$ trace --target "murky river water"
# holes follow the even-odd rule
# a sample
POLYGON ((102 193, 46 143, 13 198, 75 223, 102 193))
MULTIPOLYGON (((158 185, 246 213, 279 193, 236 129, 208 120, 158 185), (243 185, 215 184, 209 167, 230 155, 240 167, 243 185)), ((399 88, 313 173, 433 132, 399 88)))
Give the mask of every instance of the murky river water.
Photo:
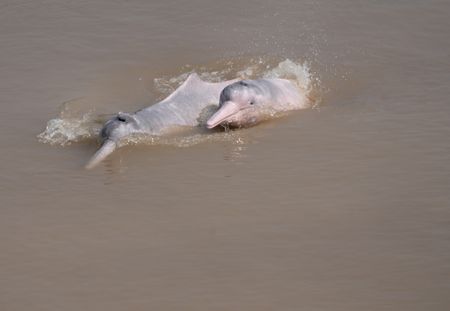
POLYGON ((0 5, 0 103, 2 108, 0 230, 0 310, 399 310, 450 310, 450 273, 450 3, 446 1, 214 1, 63 1, 3 1, 0 5), (248 129, 226 133, 202 134, 151 144, 136 144, 121 149, 92 172, 82 168, 98 146, 92 135, 102 118, 118 111, 134 111, 165 97, 188 72, 195 71, 212 80, 232 78, 239 72, 255 77, 291 60, 294 70, 307 70, 315 107, 248 129), (63 119, 67 136, 56 135, 52 145, 37 138, 51 119, 63 119), (83 115, 94 117, 84 124, 83 115))

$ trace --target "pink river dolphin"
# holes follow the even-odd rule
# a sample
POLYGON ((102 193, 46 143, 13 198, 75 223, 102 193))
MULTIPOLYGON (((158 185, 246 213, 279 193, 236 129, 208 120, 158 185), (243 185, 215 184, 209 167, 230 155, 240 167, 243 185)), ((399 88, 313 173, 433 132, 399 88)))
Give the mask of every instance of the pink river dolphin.
POLYGON ((297 87, 289 80, 282 79, 230 80, 218 83, 212 83, 201 80, 197 74, 193 73, 188 77, 186 81, 164 100, 131 114, 121 112, 105 123, 100 133, 102 145, 86 165, 87 169, 93 168, 119 147, 119 142, 133 134, 141 134, 155 136, 164 135, 170 128, 184 126, 194 127, 199 125, 199 116, 205 108, 211 105, 218 106, 218 110, 207 120, 206 127, 210 129, 220 125, 229 125, 235 127, 246 127, 251 126, 279 112, 297 109, 301 108, 304 98, 297 87))

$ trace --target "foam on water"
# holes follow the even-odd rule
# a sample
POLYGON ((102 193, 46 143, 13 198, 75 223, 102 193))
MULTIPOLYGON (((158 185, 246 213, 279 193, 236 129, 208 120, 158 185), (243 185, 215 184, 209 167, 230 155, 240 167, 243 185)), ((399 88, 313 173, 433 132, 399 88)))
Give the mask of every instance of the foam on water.
MULTIPOLYGON (((185 66, 186 70, 180 74, 169 76, 157 77, 153 79, 155 91, 165 97, 171 93, 193 72, 197 72, 202 79, 206 81, 217 82, 236 77, 244 79, 251 79, 263 77, 268 78, 281 78, 293 80, 304 95, 306 106, 315 105, 311 95, 314 85, 313 75, 307 63, 297 63, 288 59, 278 62, 258 58, 249 60, 245 65, 237 65, 230 61, 220 68, 195 67, 185 66)), ((49 120, 44 131, 37 136, 40 142, 56 145, 65 146, 73 143, 80 142, 97 138, 102 125, 107 118, 95 113, 95 105, 86 108, 83 100, 77 99, 63 104, 58 118, 49 120)), ((202 142, 215 141, 243 142, 242 138, 235 131, 217 132, 200 131, 200 128, 186 131, 179 131, 180 134, 169 137, 133 137, 122 143, 127 144, 141 143, 153 145, 170 145, 180 147, 188 147, 202 142)))
POLYGON ((181 148, 190 147, 202 143, 208 142, 223 141, 238 145, 244 144, 246 140, 245 136, 239 131, 211 132, 211 133, 201 132, 197 130, 192 130, 183 135, 161 136, 133 135, 127 139, 127 141, 122 144, 134 145, 132 144, 159 145, 173 146, 181 148))
POLYGON ((79 118, 57 118, 49 120, 47 123, 46 129, 37 136, 40 142, 64 146, 72 143, 81 141, 98 135, 99 130, 92 125, 92 113, 88 113, 79 118))

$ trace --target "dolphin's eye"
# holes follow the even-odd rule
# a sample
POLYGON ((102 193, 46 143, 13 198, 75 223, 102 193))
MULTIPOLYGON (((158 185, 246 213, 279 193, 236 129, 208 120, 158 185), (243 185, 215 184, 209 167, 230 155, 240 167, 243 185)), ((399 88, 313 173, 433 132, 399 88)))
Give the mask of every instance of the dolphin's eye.
POLYGON ((125 118, 121 117, 122 116, 117 116, 117 120, 121 122, 126 122, 125 118))

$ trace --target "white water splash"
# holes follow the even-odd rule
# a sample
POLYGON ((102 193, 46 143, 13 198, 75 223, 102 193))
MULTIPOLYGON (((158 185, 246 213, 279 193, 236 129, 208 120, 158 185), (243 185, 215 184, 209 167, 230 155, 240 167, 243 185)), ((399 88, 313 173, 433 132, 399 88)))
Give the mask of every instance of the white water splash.
POLYGON ((45 143, 64 146, 97 136, 99 132, 99 128, 93 126, 93 122, 94 118, 92 113, 86 113, 80 118, 57 118, 49 120, 44 131, 37 136, 40 142, 45 143))
POLYGON ((281 62, 275 67, 267 71, 264 75, 265 78, 280 78, 289 79, 295 82, 299 88, 305 92, 309 92, 312 86, 311 79, 311 72, 309 66, 306 62, 302 64, 298 64, 294 62, 289 59, 285 59, 287 60, 281 62))

